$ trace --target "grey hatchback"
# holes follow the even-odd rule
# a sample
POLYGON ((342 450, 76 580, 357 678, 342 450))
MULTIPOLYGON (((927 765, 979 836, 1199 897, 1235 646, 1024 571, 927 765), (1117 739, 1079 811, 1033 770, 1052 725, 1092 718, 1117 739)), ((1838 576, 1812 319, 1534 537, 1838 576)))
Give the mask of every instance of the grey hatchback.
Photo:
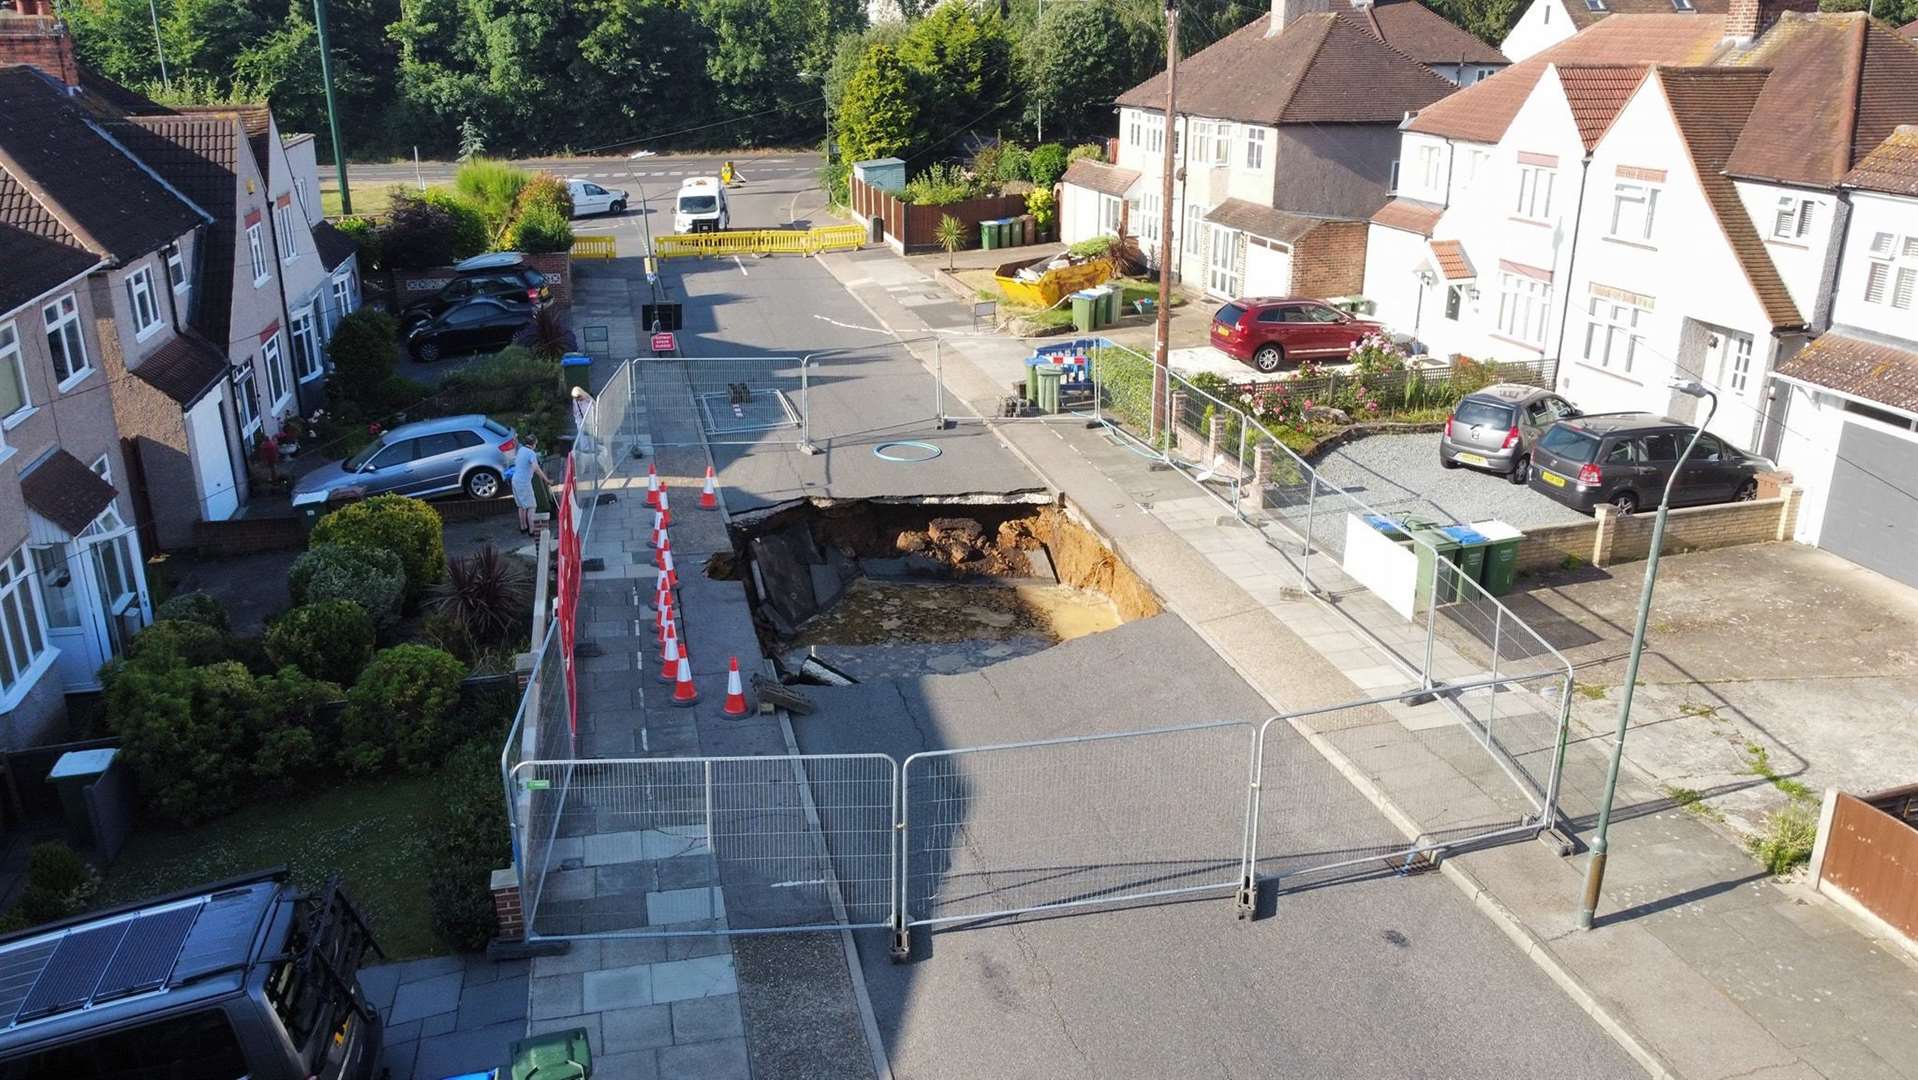
POLYGON ((293 490, 292 505, 326 502, 337 492, 352 491, 367 495, 391 493, 420 497, 461 492, 480 500, 505 494, 518 438, 514 431, 482 415, 472 414, 399 425, 344 461, 325 465, 299 478, 293 490))
POLYGON ((1574 406, 1548 389, 1520 384, 1496 384, 1462 397, 1447 419, 1439 447, 1439 462, 1447 470, 1465 465, 1505 474, 1512 484, 1525 484, 1531 473, 1532 452, 1540 436, 1557 421, 1581 415, 1574 406))

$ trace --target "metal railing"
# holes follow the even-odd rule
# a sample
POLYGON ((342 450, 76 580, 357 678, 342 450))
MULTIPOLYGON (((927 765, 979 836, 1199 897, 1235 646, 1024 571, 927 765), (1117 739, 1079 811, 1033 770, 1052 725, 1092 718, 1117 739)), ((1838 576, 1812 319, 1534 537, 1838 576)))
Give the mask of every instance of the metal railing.
POLYGON ((800 357, 700 357, 655 358, 639 365, 633 376, 633 391, 645 398, 652 443, 659 446, 804 444, 810 440, 808 398, 810 386, 809 364, 800 357))

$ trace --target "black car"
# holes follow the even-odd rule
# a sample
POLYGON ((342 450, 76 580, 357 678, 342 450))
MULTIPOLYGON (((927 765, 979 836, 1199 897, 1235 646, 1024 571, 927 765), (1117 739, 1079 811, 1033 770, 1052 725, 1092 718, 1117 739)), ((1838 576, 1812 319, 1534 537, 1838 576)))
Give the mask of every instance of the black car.
MULTIPOLYGON (((1534 446, 1529 487, 1588 514, 1605 502, 1624 514, 1657 505, 1695 428, 1674 419, 1641 412, 1588 415, 1555 423, 1534 446)), ((1773 467, 1768 460, 1732 447, 1713 434, 1701 434, 1672 490, 1672 506, 1695 505, 1755 499, 1758 487, 1757 474, 1773 467)))
POLYGON ((517 333, 534 322, 536 309, 524 303, 483 297, 469 299, 452 306, 435 318, 415 324, 407 333, 407 347, 415 359, 429 363, 444 357, 501 348, 509 344, 517 333))
POLYGON ((456 265, 456 277, 434 294, 406 305, 400 312, 400 325, 410 328, 415 324, 435 319, 455 304, 477 297, 512 300, 531 305, 543 304, 550 296, 550 289, 542 272, 527 265, 518 254, 503 253, 472 258, 456 265))

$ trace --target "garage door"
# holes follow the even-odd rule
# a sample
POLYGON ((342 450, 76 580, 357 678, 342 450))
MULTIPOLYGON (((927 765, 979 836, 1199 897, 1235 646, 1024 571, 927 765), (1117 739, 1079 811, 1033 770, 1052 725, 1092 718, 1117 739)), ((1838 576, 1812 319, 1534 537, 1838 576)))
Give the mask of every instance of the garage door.
POLYGON ((1918 586, 1918 481, 1918 443, 1853 421, 1844 423, 1820 535, 1822 548, 1909 585, 1918 586))
POLYGON ((1248 296, 1282 296, 1291 294, 1291 255, 1267 246, 1258 238, 1248 238, 1246 250, 1246 269, 1243 293, 1248 296))

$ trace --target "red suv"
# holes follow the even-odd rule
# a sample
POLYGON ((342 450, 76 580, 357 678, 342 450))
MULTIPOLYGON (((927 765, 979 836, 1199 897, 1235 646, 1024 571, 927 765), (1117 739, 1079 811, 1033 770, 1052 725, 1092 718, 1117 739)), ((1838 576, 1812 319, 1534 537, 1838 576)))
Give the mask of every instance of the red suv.
POLYGON ((1214 316, 1210 339, 1213 346, 1262 372, 1273 373, 1287 360, 1343 358, 1360 339, 1383 331, 1379 323, 1361 320, 1323 302, 1304 298, 1246 298, 1222 305, 1214 316))

